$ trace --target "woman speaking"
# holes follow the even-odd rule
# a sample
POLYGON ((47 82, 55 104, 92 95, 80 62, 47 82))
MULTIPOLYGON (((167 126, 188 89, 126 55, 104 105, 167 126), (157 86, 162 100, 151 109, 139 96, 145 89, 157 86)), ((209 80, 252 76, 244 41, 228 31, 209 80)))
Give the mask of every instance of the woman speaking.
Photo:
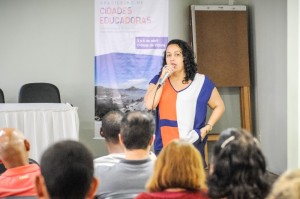
POLYGON ((193 52, 190 46, 184 41, 176 39, 169 41, 166 50, 164 54, 163 65, 160 72, 151 80, 144 99, 147 109, 150 110, 156 109, 156 128, 154 145, 154 149, 156 154, 171 141, 179 138, 188 140, 191 143, 200 151, 203 159, 204 167, 206 167, 204 155, 204 149, 207 139, 207 135, 212 129, 214 125, 221 117, 225 110, 223 101, 217 89, 212 81, 205 75, 197 73, 197 66, 193 52), (213 110, 208 120, 206 122, 207 105, 213 110))

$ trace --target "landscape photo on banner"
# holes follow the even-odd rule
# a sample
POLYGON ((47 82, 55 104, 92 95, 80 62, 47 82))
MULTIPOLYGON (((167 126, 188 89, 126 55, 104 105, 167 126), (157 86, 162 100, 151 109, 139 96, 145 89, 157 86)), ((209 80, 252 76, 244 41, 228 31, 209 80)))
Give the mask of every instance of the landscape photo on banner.
POLYGON ((143 99, 150 80, 159 72, 162 65, 164 51, 168 42, 168 0, 95 0, 95 98, 95 138, 99 138, 99 130, 101 126, 102 117, 110 110, 120 110, 125 113, 129 111, 138 110, 145 110, 143 99))

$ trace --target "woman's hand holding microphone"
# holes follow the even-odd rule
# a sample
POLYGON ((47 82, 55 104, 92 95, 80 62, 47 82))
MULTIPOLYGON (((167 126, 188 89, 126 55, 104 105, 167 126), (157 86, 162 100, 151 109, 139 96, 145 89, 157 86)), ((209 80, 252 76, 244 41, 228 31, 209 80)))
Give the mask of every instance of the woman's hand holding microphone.
POLYGON ((165 82, 167 78, 171 76, 174 71, 174 66, 170 65, 165 65, 162 70, 162 72, 158 82, 160 84, 157 86, 161 87, 160 86, 164 85, 165 82))

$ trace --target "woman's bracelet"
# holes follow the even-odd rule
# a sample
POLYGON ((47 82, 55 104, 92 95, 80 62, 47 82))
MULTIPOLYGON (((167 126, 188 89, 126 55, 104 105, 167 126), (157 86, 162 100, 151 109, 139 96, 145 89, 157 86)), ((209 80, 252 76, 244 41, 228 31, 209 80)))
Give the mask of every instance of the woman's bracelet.
POLYGON ((207 125, 210 126, 210 131, 209 129, 208 133, 212 131, 213 127, 211 124, 207 123, 204 125, 207 126, 207 125))

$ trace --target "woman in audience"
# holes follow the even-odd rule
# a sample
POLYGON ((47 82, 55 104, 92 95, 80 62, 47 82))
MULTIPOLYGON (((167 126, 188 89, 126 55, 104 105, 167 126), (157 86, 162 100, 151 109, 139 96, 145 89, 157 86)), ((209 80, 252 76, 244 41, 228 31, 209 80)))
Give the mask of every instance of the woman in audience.
POLYGON ((219 140, 214 144, 213 155, 210 167, 208 180, 207 184, 209 189, 208 193, 211 198, 243 199, 262 199, 266 197, 269 191, 269 185, 266 178, 266 164, 264 156, 258 144, 258 141, 249 133, 244 130, 241 130, 233 128, 229 128, 221 133, 219 140))
POLYGON ((146 185, 147 192, 142 193, 137 196, 136 199, 203 199, 208 199, 206 192, 207 188, 205 183, 206 177, 200 153, 197 150, 194 146, 186 141, 180 140, 174 140, 164 148, 158 156, 154 167, 154 171, 152 175, 148 181, 146 185))
POLYGON ((300 169, 294 169, 296 170, 291 170, 287 171, 280 176, 275 182, 273 186, 272 190, 267 199, 299 199, 300 197, 300 169))

